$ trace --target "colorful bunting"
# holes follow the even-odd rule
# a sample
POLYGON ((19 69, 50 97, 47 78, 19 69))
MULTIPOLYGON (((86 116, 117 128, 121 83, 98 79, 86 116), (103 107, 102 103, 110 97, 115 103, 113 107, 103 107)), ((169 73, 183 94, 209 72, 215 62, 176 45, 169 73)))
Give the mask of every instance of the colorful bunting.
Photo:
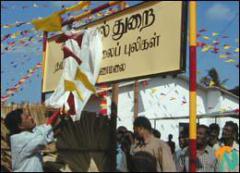
POLYGON ((216 36, 220 34, 216 32, 214 32, 213 31, 212 36, 216 36))
POLYGON ((225 43, 224 48, 226 50, 227 50, 231 48, 231 46, 230 45, 226 45, 225 43))
POLYGON ((6 88, 7 94, 8 95, 2 96, 1 97, 1 102, 5 102, 6 101, 12 96, 13 96, 13 94, 17 92, 23 83, 25 83, 25 81, 31 77, 41 66, 41 63, 37 63, 35 67, 29 70, 28 74, 22 77, 17 84, 13 85, 15 86, 7 89, 6 88))
POLYGON ((99 114, 103 116, 107 116, 108 115, 107 108, 107 93, 106 88, 107 90, 107 84, 101 84, 100 88, 103 90, 105 90, 98 94, 100 97, 100 109, 99 114))
POLYGON ((231 63, 236 61, 233 59, 228 59, 230 60, 227 60, 224 62, 231 63))

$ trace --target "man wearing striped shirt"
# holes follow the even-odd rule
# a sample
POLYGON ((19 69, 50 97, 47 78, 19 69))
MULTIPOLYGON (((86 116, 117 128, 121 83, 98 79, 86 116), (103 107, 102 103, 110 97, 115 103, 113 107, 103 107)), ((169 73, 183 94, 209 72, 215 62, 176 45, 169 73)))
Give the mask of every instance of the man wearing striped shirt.
MULTIPOLYGON (((215 158, 214 151, 208 144, 208 127, 204 125, 198 125, 197 132, 197 151, 196 170, 198 172, 215 172, 216 170, 217 163, 217 159, 215 158)), ((188 147, 186 147, 179 158, 179 160, 178 162, 182 170, 178 170, 181 172, 189 172, 189 151, 188 147)))

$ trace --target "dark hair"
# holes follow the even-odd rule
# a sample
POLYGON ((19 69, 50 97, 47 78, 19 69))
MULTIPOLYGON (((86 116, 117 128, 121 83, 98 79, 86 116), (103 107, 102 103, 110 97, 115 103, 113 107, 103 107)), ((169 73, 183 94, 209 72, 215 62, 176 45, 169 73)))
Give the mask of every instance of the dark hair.
POLYGON ((218 135, 220 131, 220 128, 218 124, 214 123, 212 123, 212 125, 211 123, 209 127, 210 133, 212 131, 216 131, 218 135))
POLYGON ((117 132, 124 133, 128 131, 126 127, 122 126, 120 126, 117 128, 117 132))
POLYGON ((209 130, 208 126, 201 124, 200 124, 196 127, 199 128, 204 128, 206 131, 207 137, 209 134, 209 130))
POLYGON ((155 157, 149 153, 144 151, 141 151, 137 152, 137 153, 133 155, 132 160, 132 170, 130 171, 135 172, 157 172, 157 162, 155 157))
POLYGON ((172 136, 174 135, 170 134, 169 133, 168 138, 172 138, 171 139, 174 137, 172 136))
POLYGON ((225 124, 225 126, 231 126, 233 129, 234 131, 236 127, 235 128, 235 123, 232 121, 227 121, 225 124))
POLYGON ((229 126, 232 127, 233 131, 233 133, 235 136, 235 140, 237 140, 238 136, 238 127, 237 123, 235 123, 232 121, 227 121, 225 124, 225 126, 229 126))
POLYGON ((161 134, 157 129, 153 129, 153 131, 152 132, 155 137, 160 139, 161 138, 161 134))
POLYGON ((150 122, 148 118, 141 116, 139 117, 137 117, 134 121, 133 125, 135 126, 133 127, 142 127, 150 131, 152 131, 151 123, 150 122))
POLYGON ((4 121, 4 122, 6 126, 10 132, 10 135, 13 135, 18 133, 22 131, 19 128, 19 126, 21 123, 22 122, 21 115, 23 113, 23 109, 17 109, 13 111, 12 111, 9 113, 7 115, 4 121))

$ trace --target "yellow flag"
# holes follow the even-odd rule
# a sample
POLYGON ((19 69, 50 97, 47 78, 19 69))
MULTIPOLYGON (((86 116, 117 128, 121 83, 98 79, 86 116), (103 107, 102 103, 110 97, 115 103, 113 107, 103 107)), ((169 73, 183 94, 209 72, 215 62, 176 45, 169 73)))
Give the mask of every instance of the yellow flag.
POLYGON ((91 1, 80 1, 80 2, 70 7, 68 7, 66 8, 66 12, 75 11, 77 11, 88 7, 91 3, 91 1))
POLYGON ((86 75, 78 68, 76 74, 75 79, 81 81, 86 88, 94 93, 96 93, 96 89, 95 88, 91 83, 86 75))
POLYGON ((234 59, 230 59, 228 60, 224 61, 228 63, 235 62, 235 60, 234 59))
POLYGON ((224 49, 226 50, 232 47, 229 45, 224 45, 224 49))
POLYGON ((215 85, 214 81, 211 80, 209 86, 214 86, 215 85))
POLYGON ((11 26, 7 25, 3 25, 3 28, 11 28, 11 26))
POLYGON ((80 99, 83 101, 84 98, 82 93, 81 92, 76 86, 74 82, 68 80, 64 80, 64 85, 65 91, 76 91, 80 99))
POLYGON ((235 52, 239 52, 239 48, 237 48, 233 51, 235 52))
POLYGON ((90 1, 83 1, 85 2, 80 2, 75 5, 74 5, 71 7, 66 8, 60 11, 54 13, 48 17, 47 17, 43 19, 32 20, 32 22, 31 22, 35 27, 36 30, 38 30, 52 32, 61 31, 62 26, 62 22, 61 15, 67 13, 65 12, 77 11, 75 10, 80 10, 89 6, 90 5, 90 1))
POLYGON ((220 34, 216 32, 214 32, 213 31, 212 36, 216 36, 220 34))
POLYGON ((207 36, 203 36, 203 39, 208 40, 209 40, 209 37, 207 36))
POLYGON ((11 36, 12 39, 15 39, 16 38, 16 34, 14 32, 11 36))
POLYGON ((214 47, 210 45, 206 45, 202 48, 202 52, 206 52, 209 51, 209 50, 214 48, 214 47))
POLYGON ((225 58, 229 57, 225 54, 221 54, 220 56, 219 54, 219 58, 225 58))
POLYGON ((62 12, 61 10, 60 12, 56 12, 51 15, 48 17, 43 19, 33 20, 32 23, 35 27, 36 30, 38 30, 52 32, 60 31, 62 27, 62 20, 60 15, 62 12))

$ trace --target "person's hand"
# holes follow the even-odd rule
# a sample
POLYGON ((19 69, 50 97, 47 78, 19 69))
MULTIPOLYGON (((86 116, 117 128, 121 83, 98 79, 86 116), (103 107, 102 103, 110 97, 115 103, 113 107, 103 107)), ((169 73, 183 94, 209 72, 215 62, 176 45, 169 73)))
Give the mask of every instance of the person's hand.
POLYGON ((60 117, 58 117, 54 124, 54 126, 58 126, 61 122, 61 121, 60 117))

